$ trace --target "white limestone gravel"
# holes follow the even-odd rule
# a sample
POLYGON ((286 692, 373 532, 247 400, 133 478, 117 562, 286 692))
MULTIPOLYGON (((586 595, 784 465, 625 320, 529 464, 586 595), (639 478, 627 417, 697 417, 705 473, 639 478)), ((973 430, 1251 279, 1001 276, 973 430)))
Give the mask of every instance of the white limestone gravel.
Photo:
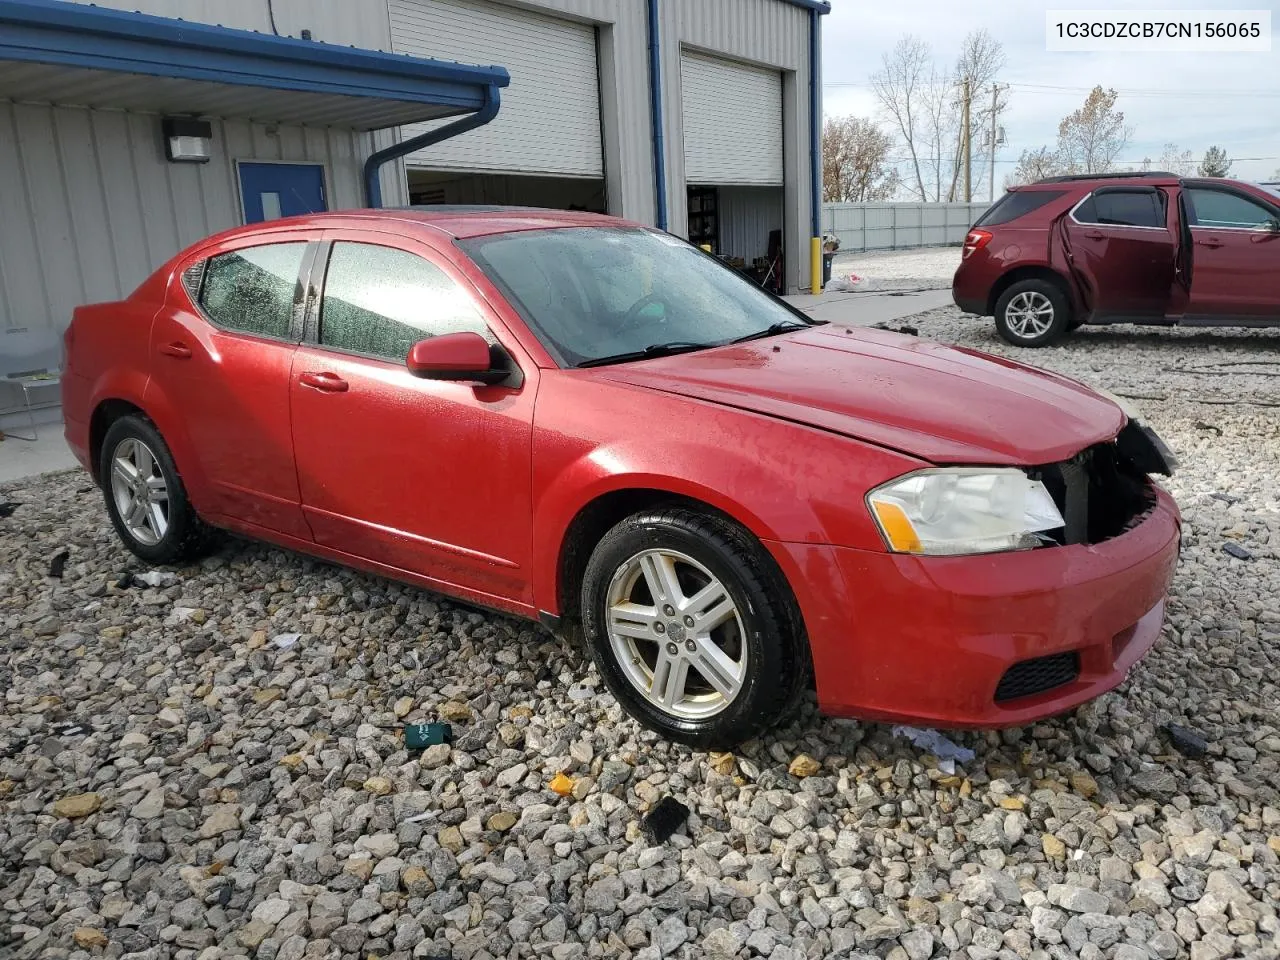
POLYGON ((883 726, 819 718, 810 707, 790 726, 725 758, 661 742, 624 716, 581 657, 534 625, 468 609, 427 593, 257 545, 230 542, 206 562, 175 570, 172 584, 117 586, 124 571, 141 569, 115 541, 95 488, 78 472, 0 487, 0 499, 22 503, 0 526, 0 956, 20 958, 386 958, 595 957, 999 959, 1280 958, 1280 687, 1280 331, 1084 330, 1048 351, 1018 352, 996 340, 990 323, 946 309, 912 319, 923 335, 1014 356, 1135 396, 1183 462, 1169 486, 1185 511, 1186 539, 1162 641, 1120 689, 1072 715, 1019 730, 954 735, 978 754, 953 775, 883 726), (642 840, 637 818, 667 793, 692 808, 687 827, 659 847, 642 840), (417 755, 405 752, 398 725, 447 715, 458 739, 417 755), (1177 755, 1159 731, 1170 720, 1200 732, 1210 744, 1202 760, 1177 755), (787 767, 802 752, 821 764, 817 774, 797 780, 787 767), (62 580, 46 577, 50 556, 71 550, 62 580), (562 770, 573 782, 563 798, 547 788, 562 770), (284 650, 270 640, 291 631, 303 636, 284 650), (1247 549, 1249 561, 1222 552, 1228 541, 1247 549))

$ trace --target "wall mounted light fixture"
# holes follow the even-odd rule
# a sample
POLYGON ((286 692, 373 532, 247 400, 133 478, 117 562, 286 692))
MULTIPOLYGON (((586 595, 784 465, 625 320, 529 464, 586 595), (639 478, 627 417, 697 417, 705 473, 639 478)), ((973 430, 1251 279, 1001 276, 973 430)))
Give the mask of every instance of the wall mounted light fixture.
POLYGON ((162 119, 162 128, 165 144, 165 158, 171 162, 207 163, 211 157, 212 124, 207 121, 185 118, 176 118, 170 117, 162 119))

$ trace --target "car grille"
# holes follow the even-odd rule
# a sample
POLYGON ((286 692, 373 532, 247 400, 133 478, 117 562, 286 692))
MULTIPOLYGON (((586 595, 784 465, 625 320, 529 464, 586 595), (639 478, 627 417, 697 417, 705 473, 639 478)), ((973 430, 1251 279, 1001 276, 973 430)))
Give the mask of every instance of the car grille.
POLYGON ((1080 664, 1078 652, 1071 651, 1019 662, 1008 669, 1000 680, 995 693, 995 702, 1000 703, 1044 692, 1074 681, 1079 676, 1080 664))
POLYGON ((1115 442, 1091 446, 1069 460, 1034 468, 1029 473, 1031 477, 1042 481, 1064 518, 1065 528, 1047 535, 1057 544, 1094 544, 1118 536, 1139 523, 1155 505, 1155 494, 1150 479, 1120 449, 1115 442))

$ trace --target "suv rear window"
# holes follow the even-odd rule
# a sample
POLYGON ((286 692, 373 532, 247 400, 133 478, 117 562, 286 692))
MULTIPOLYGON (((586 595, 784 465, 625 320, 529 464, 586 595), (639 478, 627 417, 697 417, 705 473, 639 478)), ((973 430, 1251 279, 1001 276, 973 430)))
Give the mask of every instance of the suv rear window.
POLYGON ((1153 190, 1108 190, 1094 193, 1075 209, 1074 217, 1078 222, 1101 225, 1151 227, 1159 228, 1165 226, 1165 215, 1162 195, 1153 190))
POLYGON ((1063 196, 1066 191, 1041 190, 1018 190, 1008 192, 979 218, 973 226, 987 226, 1003 224, 1019 218, 1063 196))

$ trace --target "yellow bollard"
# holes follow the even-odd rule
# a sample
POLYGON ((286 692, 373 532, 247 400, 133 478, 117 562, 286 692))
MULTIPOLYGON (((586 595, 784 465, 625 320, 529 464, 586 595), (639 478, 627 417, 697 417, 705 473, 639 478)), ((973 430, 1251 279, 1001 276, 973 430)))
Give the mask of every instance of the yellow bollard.
POLYGON ((822 292, 822 242, 820 237, 812 237, 811 242, 811 293, 816 295, 822 292))

